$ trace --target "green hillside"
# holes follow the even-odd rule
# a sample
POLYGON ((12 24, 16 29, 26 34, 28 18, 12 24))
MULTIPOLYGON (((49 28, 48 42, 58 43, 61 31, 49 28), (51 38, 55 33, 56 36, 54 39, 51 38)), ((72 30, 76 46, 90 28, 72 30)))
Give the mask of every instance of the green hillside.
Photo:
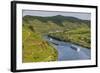
POLYGON ((56 48, 54 48, 50 45, 49 44, 49 43, 43 40, 40 34, 33 31, 28 27, 30 26, 24 25, 22 31, 22 41, 23 47, 22 51, 23 49, 22 54, 22 59, 23 57, 22 61, 25 63, 30 62, 41 62, 56 61, 57 59, 57 51, 54 49, 56 48))
POLYGON ((69 42, 80 45, 81 46, 85 47, 90 49, 91 47, 91 40, 90 42, 91 38, 90 40, 91 35, 88 33, 90 33, 90 29, 88 27, 84 28, 85 27, 81 27, 76 29, 66 31, 53 33, 52 33, 48 35, 54 38, 58 38, 57 39, 62 41, 69 42))
POLYGON ((91 39, 90 25, 90 21, 88 20, 83 20, 73 17, 68 17, 59 15, 55 16, 44 17, 36 16, 31 16, 27 15, 23 17, 22 35, 23 49, 23 62, 43 62, 52 61, 56 61, 58 57, 58 54, 55 48, 48 43, 48 42, 43 39, 44 34, 45 35, 48 35, 52 37, 57 38, 59 40, 69 42, 80 45, 84 47, 91 48, 90 43, 91 45, 90 37, 91 39))

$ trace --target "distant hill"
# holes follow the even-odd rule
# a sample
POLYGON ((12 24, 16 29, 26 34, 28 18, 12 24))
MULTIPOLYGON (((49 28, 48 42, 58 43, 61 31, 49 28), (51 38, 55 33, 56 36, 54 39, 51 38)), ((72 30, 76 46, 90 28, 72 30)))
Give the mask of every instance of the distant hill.
POLYGON ((36 19, 42 22, 52 21, 52 22, 61 26, 63 26, 62 22, 63 23, 65 21, 71 22, 74 23, 74 22, 81 23, 85 23, 89 25, 90 21, 88 20, 83 20, 75 17, 67 16, 58 15, 54 16, 43 17, 39 16, 33 16, 27 15, 22 18, 26 21, 31 20, 32 20, 36 19))
POLYGON ((46 33, 50 31, 61 30, 66 30, 73 29, 81 27, 90 27, 90 21, 88 20, 84 20, 74 17, 64 16, 60 15, 52 16, 45 17, 37 16, 33 16, 27 15, 23 17, 23 24, 26 25, 31 26, 31 28, 35 30, 37 32, 46 33))

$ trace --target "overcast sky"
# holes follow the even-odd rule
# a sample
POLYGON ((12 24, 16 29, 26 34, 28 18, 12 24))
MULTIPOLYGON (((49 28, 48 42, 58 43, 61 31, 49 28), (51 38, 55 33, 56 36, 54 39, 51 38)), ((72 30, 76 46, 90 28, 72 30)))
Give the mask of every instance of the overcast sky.
POLYGON ((51 16, 61 15, 66 16, 70 16, 78 18, 85 20, 90 20, 91 18, 91 14, 90 13, 86 13, 72 12, 63 12, 49 11, 41 11, 27 10, 23 10, 23 16, 27 15, 36 16, 44 16, 42 17, 51 16))

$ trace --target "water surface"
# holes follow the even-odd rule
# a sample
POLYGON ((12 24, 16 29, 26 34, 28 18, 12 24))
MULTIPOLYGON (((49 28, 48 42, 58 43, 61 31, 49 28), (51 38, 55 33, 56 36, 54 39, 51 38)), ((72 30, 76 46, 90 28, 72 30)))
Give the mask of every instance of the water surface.
POLYGON ((78 45, 77 45, 67 42, 60 41, 50 37, 46 36, 43 38, 50 43, 52 43, 52 47, 53 46, 57 49, 58 53, 58 61, 71 60, 84 60, 91 59, 91 50, 87 48, 82 47, 78 45))

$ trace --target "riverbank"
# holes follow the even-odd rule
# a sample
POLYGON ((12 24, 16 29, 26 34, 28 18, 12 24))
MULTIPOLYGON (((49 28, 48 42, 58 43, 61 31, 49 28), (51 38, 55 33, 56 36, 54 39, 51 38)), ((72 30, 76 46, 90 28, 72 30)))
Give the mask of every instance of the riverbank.
POLYGON ((61 39, 50 35, 47 36, 50 37, 60 41, 67 42, 77 45, 90 49, 90 47, 85 46, 75 42, 68 40, 61 39))

